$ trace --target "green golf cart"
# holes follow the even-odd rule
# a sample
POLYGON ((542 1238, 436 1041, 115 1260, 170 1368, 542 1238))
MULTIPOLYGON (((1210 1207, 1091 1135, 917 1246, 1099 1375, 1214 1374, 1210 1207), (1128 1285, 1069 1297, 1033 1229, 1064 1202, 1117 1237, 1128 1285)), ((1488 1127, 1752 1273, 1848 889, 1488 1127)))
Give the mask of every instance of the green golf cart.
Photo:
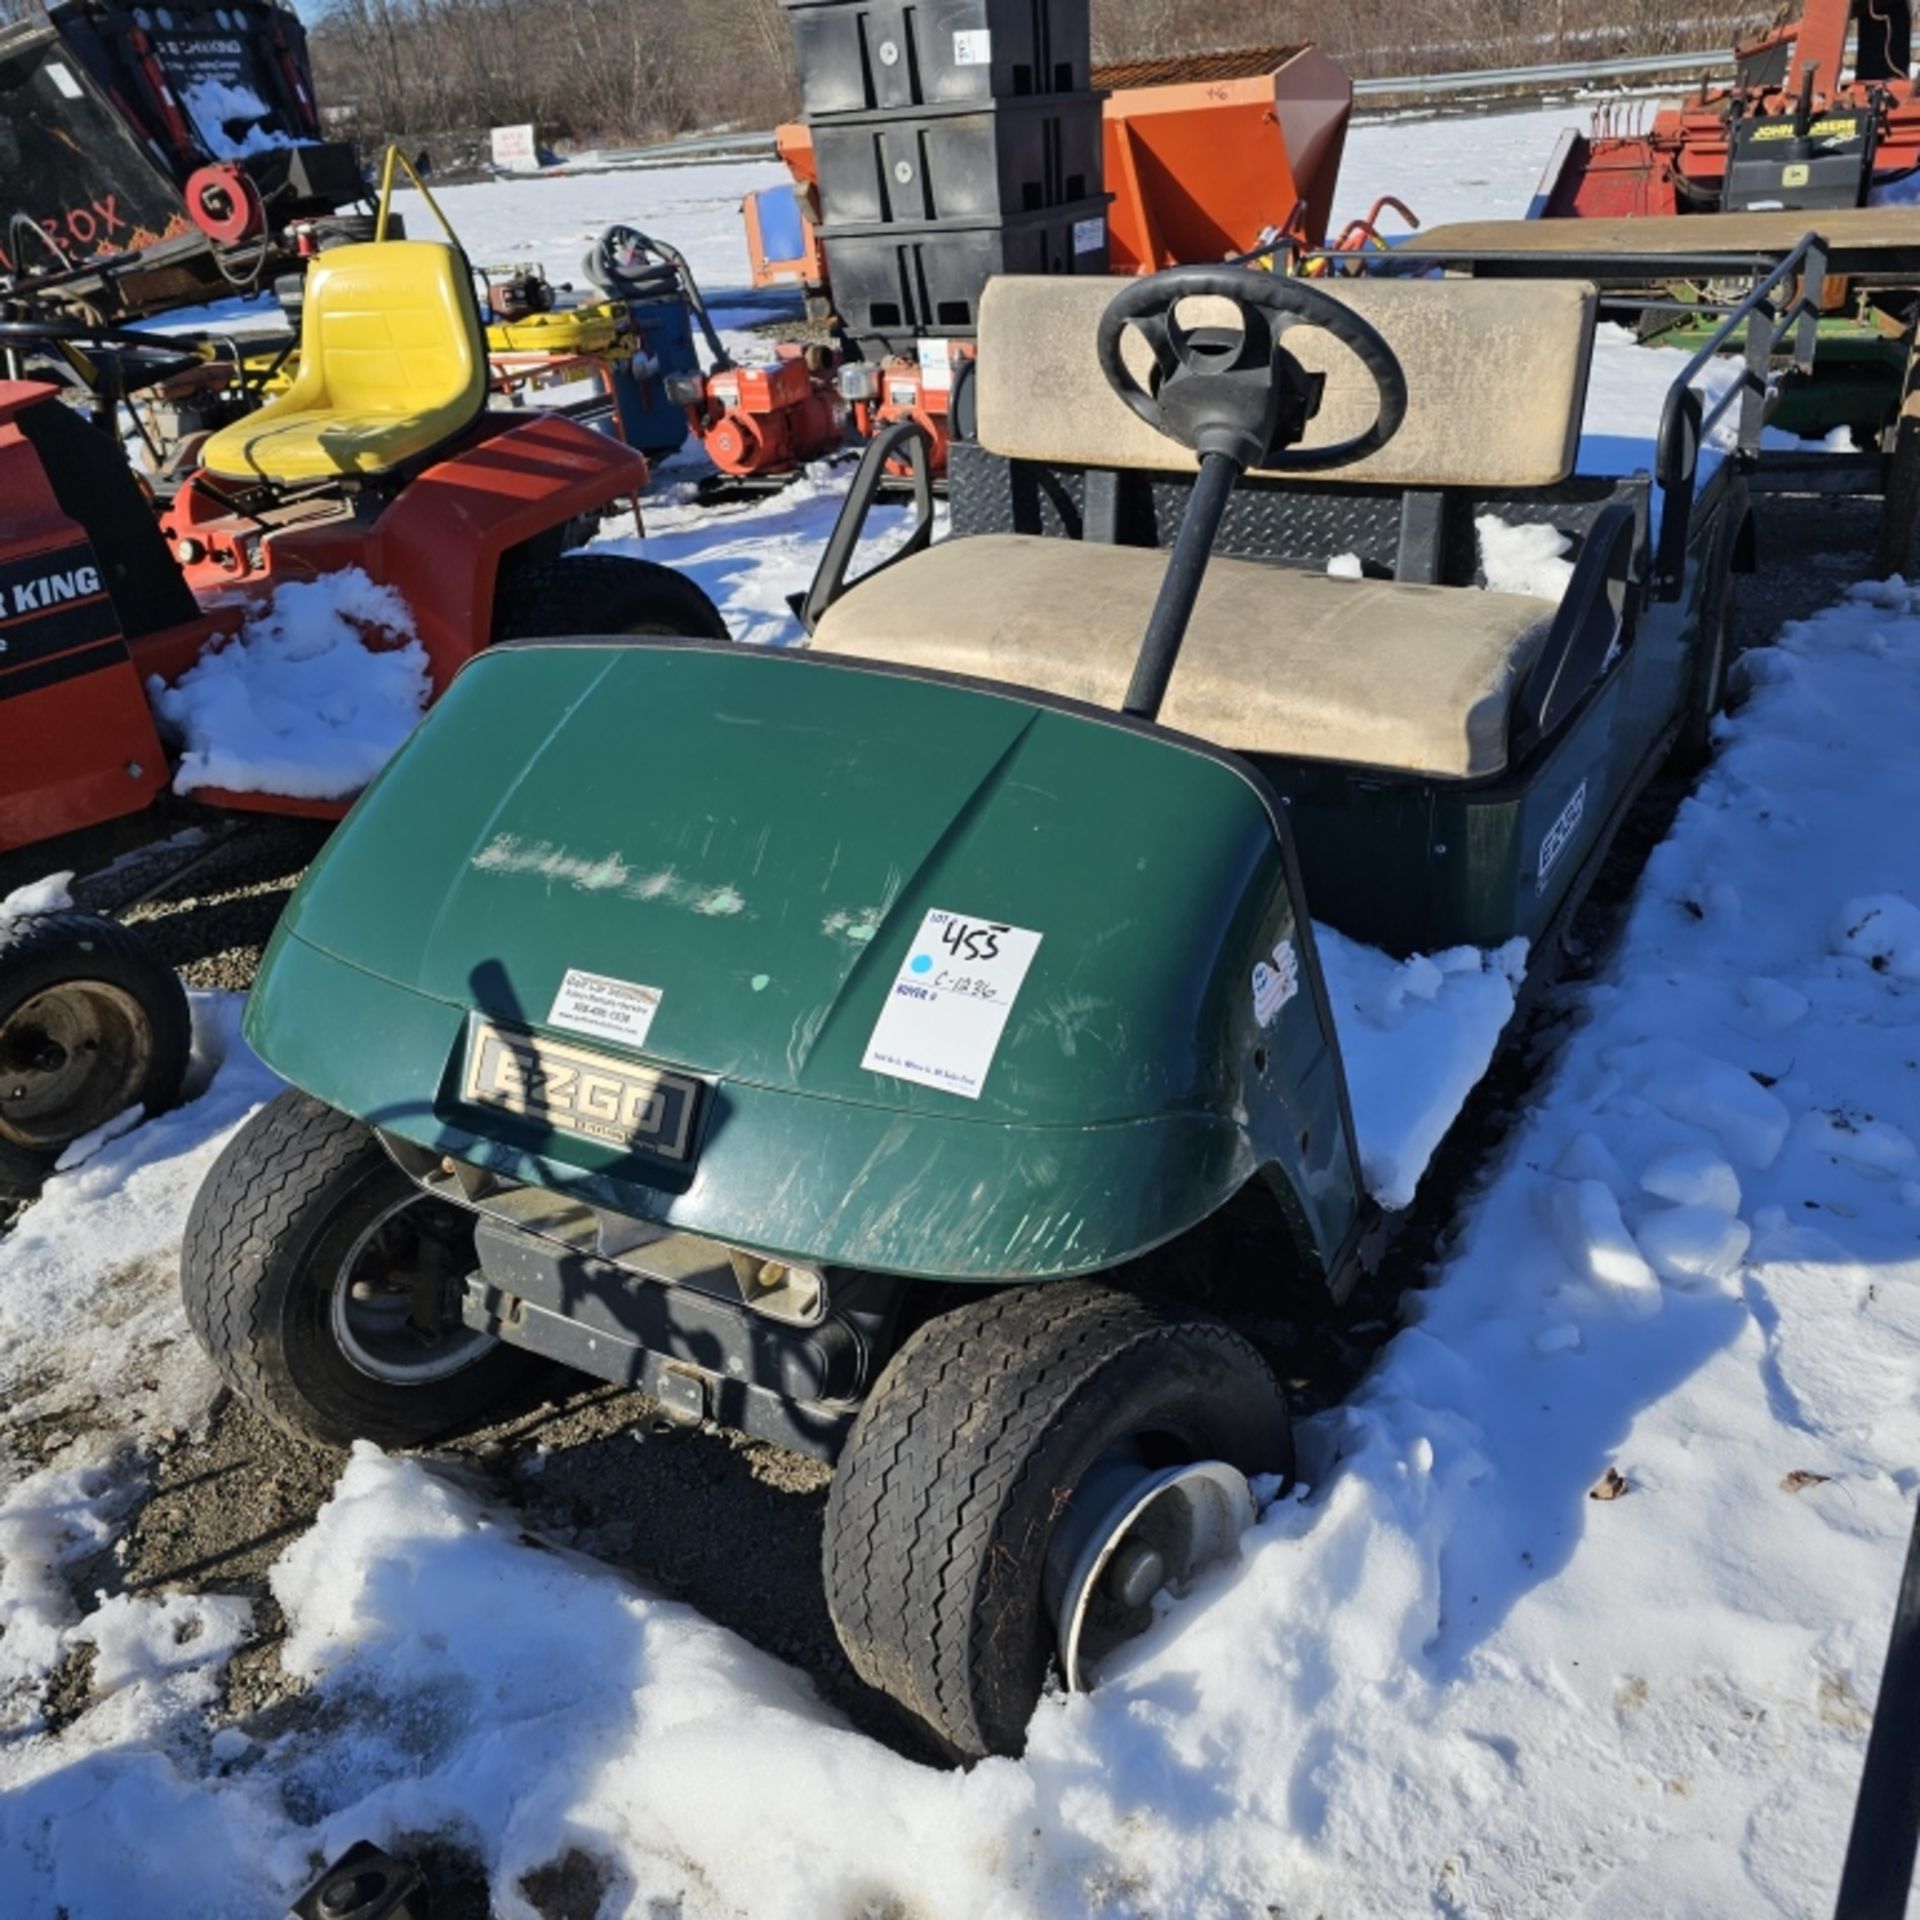
MULTIPOLYGON (((824 1547, 829 1607, 854 1666, 962 1756, 1017 1750, 1050 1666, 1080 1686, 1169 1586, 1230 1549, 1252 1513, 1249 1479, 1290 1473, 1289 1410, 1263 1339, 1305 1295, 1343 1297, 1382 1243, 1382 1213, 1364 1192, 1336 1030, 1308 914, 1392 952, 1525 938, 1542 957, 1640 784, 1719 702, 1728 583, 1747 519, 1741 455, 1702 453, 1730 399, 1704 405, 1695 361, 1667 400, 1653 472, 1578 472, 1596 298, 1578 282, 1306 281, 1230 269, 1185 269, 1137 282, 1004 278, 986 296, 971 438, 954 450, 950 539, 921 524, 901 554, 845 589, 848 560, 895 443, 872 451, 809 605, 814 645, 789 652, 662 638, 507 643, 476 658, 334 836, 290 905, 250 1001, 248 1038, 291 1083, 229 1146, 195 1203, 183 1263, 190 1320, 238 1395, 291 1432, 321 1442, 415 1443, 485 1412, 540 1358, 645 1390, 671 1418, 717 1423, 836 1463, 824 1547), (1486 590, 1475 519, 1556 527, 1574 552, 1558 599, 1486 590)), ((1741 313, 1774 326, 1772 282, 1741 313)))

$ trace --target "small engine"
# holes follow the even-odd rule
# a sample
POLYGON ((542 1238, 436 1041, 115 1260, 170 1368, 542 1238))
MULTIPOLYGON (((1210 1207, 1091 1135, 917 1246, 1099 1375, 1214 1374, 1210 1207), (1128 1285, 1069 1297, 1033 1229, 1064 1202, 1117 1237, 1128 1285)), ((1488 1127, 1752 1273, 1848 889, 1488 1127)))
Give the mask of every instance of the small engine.
POLYGON ((740 478, 759 476, 820 457, 842 443, 845 410, 827 375, 817 370, 806 348, 785 344, 771 365, 730 368, 715 372, 705 384, 710 421, 703 440, 709 457, 722 472, 740 478))

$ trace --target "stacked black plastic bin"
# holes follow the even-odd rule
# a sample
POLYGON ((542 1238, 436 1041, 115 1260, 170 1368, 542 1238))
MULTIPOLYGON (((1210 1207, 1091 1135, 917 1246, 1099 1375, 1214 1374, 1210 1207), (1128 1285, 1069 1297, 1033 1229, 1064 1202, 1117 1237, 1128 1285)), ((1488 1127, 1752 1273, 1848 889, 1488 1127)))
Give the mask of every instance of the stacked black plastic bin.
POLYGON ((823 216, 821 232, 837 312, 846 335, 869 350, 911 352, 918 338, 971 336, 986 281, 997 273, 1106 272, 1108 262, 1101 95, 1090 89, 1090 0, 783 0, 793 26, 804 105, 813 140, 823 216))

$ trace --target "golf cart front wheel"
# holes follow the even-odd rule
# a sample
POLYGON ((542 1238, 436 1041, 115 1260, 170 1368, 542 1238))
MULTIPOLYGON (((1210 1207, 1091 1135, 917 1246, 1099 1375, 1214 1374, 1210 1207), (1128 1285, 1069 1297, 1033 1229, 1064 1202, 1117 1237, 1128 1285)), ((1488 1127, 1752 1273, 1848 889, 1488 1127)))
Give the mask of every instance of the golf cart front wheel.
POLYGON ((890 1363, 857 1420, 830 1490, 823 1556, 829 1610, 850 1662, 865 1680, 914 1714, 956 1758, 1018 1753, 1051 1665, 1082 1685, 1100 1654, 1150 1624, 1153 1595, 1231 1550, 1250 1510, 1245 1479, 1257 1473, 1291 1474, 1292 1444, 1284 1391, 1257 1352, 1228 1326, 1091 1282, 1064 1281, 1005 1290, 942 1315, 917 1331, 890 1363))
POLYGON ((136 931, 86 912, 62 910, 0 920, 0 1197, 28 1197, 69 1145, 132 1108, 158 1113, 178 1100, 191 1052, 191 1018, 186 994, 177 978, 136 931))
POLYGON ((472 1216, 419 1190, 393 1162, 368 1127, 298 1091, 288 1091, 259 1111, 230 1142, 195 1198, 182 1248, 182 1287, 189 1324, 229 1385, 251 1408, 300 1438, 336 1447, 363 1437, 389 1446, 416 1444, 481 1417, 510 1392, 535 1362, 463 1323, 460 1304, 474 1261, 472 1216))

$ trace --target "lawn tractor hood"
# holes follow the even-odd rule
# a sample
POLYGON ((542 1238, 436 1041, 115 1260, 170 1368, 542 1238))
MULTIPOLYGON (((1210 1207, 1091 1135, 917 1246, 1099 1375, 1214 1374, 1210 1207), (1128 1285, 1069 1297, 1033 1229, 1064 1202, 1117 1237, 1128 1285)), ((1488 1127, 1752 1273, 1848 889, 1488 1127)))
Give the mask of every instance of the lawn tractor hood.
POLYGON ((1336 1241, 1353 1204, 1348 1132, 1309 935, 1297 918, 1284 841, 1263 792, 1234 761, 1117 720, 843 662, 698 643, 552 642, 480 655, 343 824, 293 899, 249 1008, 249 1039, 289 1080, 413 1145, 618 1211, 771 1254, 902 1272, 985 1278, 1090 1270, 1154 1245, 1211 1213, 1258 1169, 1273 1164, 1336 1241))

